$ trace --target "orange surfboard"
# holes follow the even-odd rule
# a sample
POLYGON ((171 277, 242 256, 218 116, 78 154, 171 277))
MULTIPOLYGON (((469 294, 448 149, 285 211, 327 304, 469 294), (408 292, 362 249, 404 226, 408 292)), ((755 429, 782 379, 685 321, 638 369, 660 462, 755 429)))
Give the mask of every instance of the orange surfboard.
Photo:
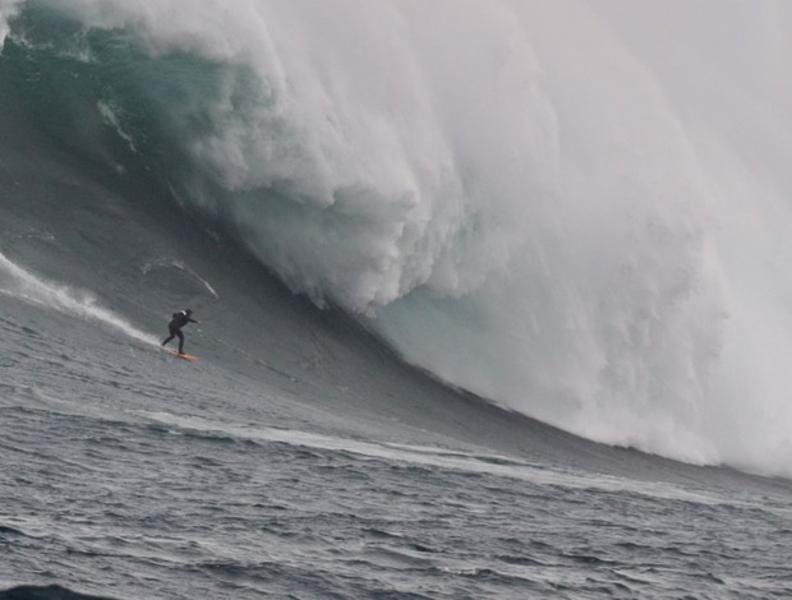
POLYGON ((198 360, 198 357, 190 354, 184 353, 179 353, 175 351, 167 349, 165 351, 175 357, 181 358, 181 359, 189 361, 194 361, 198 360))

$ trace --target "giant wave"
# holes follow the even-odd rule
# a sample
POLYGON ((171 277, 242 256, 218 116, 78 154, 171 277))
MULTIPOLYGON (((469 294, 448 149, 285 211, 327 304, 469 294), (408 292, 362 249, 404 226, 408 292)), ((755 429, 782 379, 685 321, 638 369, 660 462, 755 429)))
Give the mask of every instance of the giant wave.
POLYGON ((0 0, 0 40, 26 107, 56 142, 121 179, 148 179, 179 204, 233 229, 257 257, 293 290, 359 315, 411 362, 494 401, 600 442, 630 446, 695 463, 727 463, 755 471, 789 474, 791 408, 785 394, 792 320, 786 299, 792 294, 788 239, 791 144, 783 137, 792 116, 792 80, 785 66, 792 9, 780 2, 751 7, 739 2, 666 3, 656 6, 611 0, 592 6, 582 2, 346 1, 329 4, 272 0, 188 2, 184 0, 0 0))

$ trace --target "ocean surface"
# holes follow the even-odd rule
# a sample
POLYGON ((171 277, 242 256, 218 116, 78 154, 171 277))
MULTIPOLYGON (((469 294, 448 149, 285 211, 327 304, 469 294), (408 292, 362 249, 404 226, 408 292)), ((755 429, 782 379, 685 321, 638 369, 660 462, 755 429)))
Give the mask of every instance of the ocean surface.
POLYGON ((792 598, 792 415, 786 386, 790 280, 780 265, 789 254, 787 205, 790 107, 782 27, 791 11, 782 3, 669 3, 602 2, 596 10, 578 2, 378 2, 180 1, 0 0, 0 600, 359 599, 619 598, 754 599, 792 598), (189 306, 199 322, 184 329, 195 362, 181 361, 160 349, 171 313, 189 306), (668 22, 675 23, 672 49, 661 58, 668 22), (716 8, 725 30, 701 28, 716 8))

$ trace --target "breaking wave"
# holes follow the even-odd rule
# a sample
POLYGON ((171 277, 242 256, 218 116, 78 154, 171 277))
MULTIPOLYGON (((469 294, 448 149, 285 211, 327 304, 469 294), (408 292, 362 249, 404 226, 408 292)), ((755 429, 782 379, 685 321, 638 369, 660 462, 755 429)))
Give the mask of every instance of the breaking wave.
POLYGON ((787 67, 792 6, 768 1, 759 6, 730 1, 646 5, 617 0, 586 2, 346 1, 330 4, 288 0, 238 0, 232 8, 219 0, 0 0, 0 39, 20 93, 37 122, 65 147, 122 178, 149 177, 185 208, 230 228, 294 290, 360 315, 411 362, 490 399, 601 442, 631 446, 696 463, 725 463, 766 472, 788 472, 792 408, 787 397, 787 362, 792 350, 790 207, 792 145, 785 134, 792 120, 792 77, 787 67), (723 28, 708 27, 714 12, 723 28))

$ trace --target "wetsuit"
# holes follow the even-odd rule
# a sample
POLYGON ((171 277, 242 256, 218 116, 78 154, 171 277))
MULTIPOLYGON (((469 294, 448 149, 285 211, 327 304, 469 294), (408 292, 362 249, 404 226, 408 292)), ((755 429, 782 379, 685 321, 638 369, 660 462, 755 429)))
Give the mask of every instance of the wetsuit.
POLYGON ((183 354, 184 336, 180 329, 189 323, 198 323, 198 321, 194 320, 185 311, 181 311, 173 314, 173 318, 168 325, 170 335, 162 342, 163 347, 175 337, 179 337, 179 344, 178 353, 183 354))

